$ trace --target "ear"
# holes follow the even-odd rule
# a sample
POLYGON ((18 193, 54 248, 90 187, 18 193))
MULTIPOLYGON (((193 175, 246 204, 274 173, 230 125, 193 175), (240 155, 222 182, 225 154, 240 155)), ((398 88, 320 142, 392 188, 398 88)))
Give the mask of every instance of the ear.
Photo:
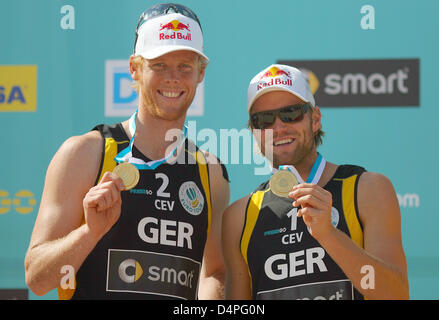
POLYGON ((312 129, 315 135, 321 128, 321 112, 319 107, 317 106, 316 106, 312 114, 312 129))
POLYGON ((201 69, 199 73, 198 79, 198 83, 201 83, 203 80, 204 79, 205 71, 206 68, 199 68, 201 69))
POLYGON ((135 64, 134 61, 135 56, 133 55, 131 55, 129 61, 129 68, 131 76, 134 81, 139 81, 141 72, 139 65, 135 64))

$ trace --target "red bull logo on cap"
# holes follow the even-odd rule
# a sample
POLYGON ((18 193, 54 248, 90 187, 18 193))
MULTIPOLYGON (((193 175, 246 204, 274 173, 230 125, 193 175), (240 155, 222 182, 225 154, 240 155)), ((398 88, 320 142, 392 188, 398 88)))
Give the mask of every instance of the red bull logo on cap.
POLYGON ((191 41, 191 36, 189 26, 189 24, 184 24, 177 20, 173 20, 168 23, 164 24, 161 24, 160 27, 159 32, 162 31, 167 31, 168 35, 163 32, 159 33, 159 40, 180 39, 187 40, 191 41), (187 34, 183 35, 180 31, 187 30, 187 34), (169 33, 171 31, 175 31, 170 34, 169 33))
POLYGON ((288 71, 283 70, 273 66, 265 72, 264 72, 260 78, 261 83, 258 83, 257 90, 259 90, 263 88, 275 85, 279 85, 292 86, 292 79, 288 71), (279 78, 283 76, 287 78, 286 80, 281 80, 283 79, 279 78), (267 78, 269 79, 264 79, 267 78))
POLYGON ((264 73, 263 74, 260 78, 260 80, 267 77, 271 77, 271 78, 284 75, 290 78, 290 76, 289 72, 285 71, 274 66, 273 66, 264 73))

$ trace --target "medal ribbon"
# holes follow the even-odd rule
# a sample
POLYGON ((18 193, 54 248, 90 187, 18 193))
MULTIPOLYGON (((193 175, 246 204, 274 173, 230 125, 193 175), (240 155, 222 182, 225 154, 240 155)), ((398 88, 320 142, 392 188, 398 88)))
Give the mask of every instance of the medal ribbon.
MULTIPOLYGON (((325 167, 326 163, 326 161, 320 153, 318 153, 318 157, 314 163, 310 173, 306 181, 306 183, 308 183, 317 184, 320 179, 325 167)), ((294 174, 297 178, 299 182, 299 184, 305 183, 305 182, 298 172, 296 168, 292 165, 280 165, 279 170, 288 170, 294 174)), ((274 173, 278 171, 278 170, 279 169, 272 168, 272 173, 274 173)))
POLYGON ((132 156, 132 151, 136 129, 135 119, 138 111, 136 110, 134 114, 130 117, 129 122, 129 128, 131 135, 129 146, 121 151, 114 159, 117 163, 125 162, 129 162, 135 166, 139 169, 148 170, 154 170, 160 165, 168 160, 183 143, 187 137, 187 133, 188 129, 187 126, 184 126, 183 131, 183 136, 179 144, 173 151, 163 158, 158 160, 153 160, 146 162, 143 160, 132 156))

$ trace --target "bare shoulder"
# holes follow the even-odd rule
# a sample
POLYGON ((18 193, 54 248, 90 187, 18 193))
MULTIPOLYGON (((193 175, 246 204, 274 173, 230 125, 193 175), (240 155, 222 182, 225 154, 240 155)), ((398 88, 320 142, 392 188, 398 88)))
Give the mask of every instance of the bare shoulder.
POLYGON ((59 238, 67 234, 72 230, 80 225, 83 215, 83 211, 82 202, 85 195, 95 182, 99 168, 103 145, 102 138, 99 132, 89 132, 83 135, 71 137, 66 140, 60 147, 52 159, 47 170, 45 182, 39 210, 32 237, 32 245, 45 241, 59 238))
MULTIPOLYGON (((57 153, 63 156, 71 157, 74 159, 78 159, 83 158, 79 152, 88 152, 97 153, 102 150, 103 140, 101 134, 97 131, 91 131, 79 136, 73 136, 69 138, 62 144, 57 153)), ((85 155, 89 158, 90 153, 85 155)))
POLYGON ((248 195, 235 201, 228 207, 224 213, 223 220, 223 227, 226 230, 234 230, 240 234, 244 226, 245 220, 245 216, 247 205, 251 195, 248 195))
POLYGON ((77 190, 82 193, 90 188, 95 182, 99 168, 102 155, 103 145, 103 140, 99 132, 95 131, 91 131, 83 135, 70 137, 62 144, 52 159, 49 165, 46 176, 46 181, 43 196, 48 192, 54 194, 58 194, 66 188, 72 188, 71 192, 77 190))
MULTIPOLYGON (((213 154, 207 151, 202 150, 200 149, 204 156, 209 168, 209 173, 214 179, 222 177, 225 178, 223 172, 224 174, 224 166, 218 158, 213 154)), ((226 181, 229 179, 225 179, 226 181)))
POLYGON ((210 182, 212 191, 214 194, 218 192, 223 193, 223 197, 227 200, 226 206, 228 203, 230 196, 229 182, 228 177, 227 170, 225 167, 216 156, 206 151, 200 150, 203 154, 208 165, 209 175, 210 182))
MULTIPOLYGON (((395 194, 394 188, 392 183, 389 178, 384 175, 380 173, 372 172, 364 172, 360 177, 358 187, 360 196, 364 198, 375 199, 384 199, 395 194)), ((375 200, 371 202, 377 202, 375 200)))
POLYGON ((389 218, 393 216, 398 219, 399 213, 399 206, 395 190, 393 185, 389 178, 382 174, 374 172, 364 172, 360 177, 358 185, 358 202, 360 218, 363 220, 368 220, 372 218, 389 218))
POLYGON ((87 175, 95 172, 96 174, 99 166, 103 148, 103 139, 98 131, 92 131, 83 135, 70 137, 63 143, 56 153, 51 162, 49 169, 60 170, 67 169, 67 165, 69 167, 69 171, 80 171, 87 175))

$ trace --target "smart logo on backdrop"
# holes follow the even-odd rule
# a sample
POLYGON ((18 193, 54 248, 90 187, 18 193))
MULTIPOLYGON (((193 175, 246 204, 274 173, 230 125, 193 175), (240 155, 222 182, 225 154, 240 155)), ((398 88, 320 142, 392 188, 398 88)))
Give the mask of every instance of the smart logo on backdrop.
MULTIPOLYGON (((132 86, 133 81, 129 71, 129 60, 106 60, 105 69, 105 116, 109 117, 130 116, 134 113, 138 106, 138 95, 132 86)), ((188 116, 202 116, 204 113, 204 81, 198 85, 194 99, 187 113, 188 116)))
POLYGON ((419 90, 420 86, 419 67, 420 59, 386 59, 384 60, 316 60, 302 61, 284 60, 277 63, 293 66, 301 70, 307 76, 317 104, 323 107, 329 107, 333 106, 342 107, 370 106, 374 107, 381 106, 419 106, 419 90))
POLYGON ((0 66, 0 112, 32 112, 36 111, 37 97, 37 65, 8 65, 6 66, 0 66))

